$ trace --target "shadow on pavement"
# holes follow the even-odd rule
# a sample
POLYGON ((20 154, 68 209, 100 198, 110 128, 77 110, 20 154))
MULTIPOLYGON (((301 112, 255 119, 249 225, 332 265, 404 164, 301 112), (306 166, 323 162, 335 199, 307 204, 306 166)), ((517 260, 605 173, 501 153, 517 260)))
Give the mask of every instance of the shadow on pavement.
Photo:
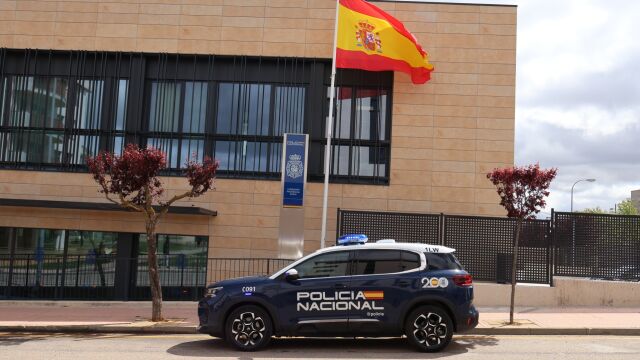
POLYGON ((498 339, 492 336, 461 336, 454 338, 451 344, 443 352, 431 354, 425 354, 414 350, 405 339, 399 338, 362 339, 330 338, 323 339, 313 338, 282 338, 274 339, 268 347, 263 351, 248 353, 238 352, 221 339, 211 339, 185 342, 169 348, 167 352, 174 355, 197 357, 232 357, 240 359, 281 358, 321 358, 344 359, 363 357, 374 359, 387 359, 392 354, 399 355, 404 359, 442 358, 462 354, 479 347, 494 346, 498 344, 498 339))

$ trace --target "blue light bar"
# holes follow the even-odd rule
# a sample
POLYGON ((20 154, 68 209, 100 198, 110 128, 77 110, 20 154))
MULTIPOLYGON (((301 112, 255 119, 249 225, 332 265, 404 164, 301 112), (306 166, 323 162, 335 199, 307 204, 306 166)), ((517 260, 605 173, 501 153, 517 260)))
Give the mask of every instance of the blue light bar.
POLYGON ((345 234, 347 235, 340 236, 338 239, 338 245, 347 245, 364 244, 368 241, 368 237, 364 234, 345 234))

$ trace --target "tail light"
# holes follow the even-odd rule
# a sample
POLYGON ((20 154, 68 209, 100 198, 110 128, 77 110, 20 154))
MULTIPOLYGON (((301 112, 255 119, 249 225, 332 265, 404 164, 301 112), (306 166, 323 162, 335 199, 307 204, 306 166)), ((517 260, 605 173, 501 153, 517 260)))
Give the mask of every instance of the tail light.
POLYGON ((463 275, 454 275, 453 278, 453 282, 458 286, 465 287, 469 287, 473 285, 473 283, 471 275, 467 274, 463 275))

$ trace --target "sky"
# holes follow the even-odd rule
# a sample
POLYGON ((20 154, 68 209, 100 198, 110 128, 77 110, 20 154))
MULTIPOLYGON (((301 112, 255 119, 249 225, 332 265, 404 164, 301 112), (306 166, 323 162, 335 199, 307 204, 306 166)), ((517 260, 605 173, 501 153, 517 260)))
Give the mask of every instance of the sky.
POLYGON ((640 1, 624 0, 545 0, 481 1, 467 0, 450 2, 513 4, 518 6, 517 42, 516 119, 515 165, 523 165, 539 162, 542 167, 558 167, 558 175, 552 184, 548 205, 540 217, 549 216, 551 207, 558 211, 569 211, 571 185, 579 179, 595 178, 596 182, 581 182, 574 187, 574 210, 597 207, 607 210, 630 196, 630 190, 640 189, 640 40, 636 38, 640 33, 640 1))

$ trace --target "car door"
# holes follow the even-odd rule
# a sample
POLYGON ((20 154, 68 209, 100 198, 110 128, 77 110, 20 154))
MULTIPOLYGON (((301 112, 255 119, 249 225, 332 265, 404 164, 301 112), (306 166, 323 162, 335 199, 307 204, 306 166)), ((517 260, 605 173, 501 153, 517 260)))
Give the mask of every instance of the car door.
POLYGON ((348 300, 350 292, 350 258, 349 251, 332 251, 314 256, 295 266, 299 276, 297 280, 286 280, 284 276, 280 276, 280 289, 274 305, 279 309, 279 321, 283 331, 292 335, 339 335, 348 333, 348 300))
POLYGON ((365 336, 370 335, 397 335, 399 320, 403 307, 410 299, 415 287, 419 286, 416 274, 422 263, 419 253, 395 249, 365 249, 354 251, 352 268, 351 289, 357 299, 356 306, 351 308, 349 322, 349 329, 352 334, 365 336))

